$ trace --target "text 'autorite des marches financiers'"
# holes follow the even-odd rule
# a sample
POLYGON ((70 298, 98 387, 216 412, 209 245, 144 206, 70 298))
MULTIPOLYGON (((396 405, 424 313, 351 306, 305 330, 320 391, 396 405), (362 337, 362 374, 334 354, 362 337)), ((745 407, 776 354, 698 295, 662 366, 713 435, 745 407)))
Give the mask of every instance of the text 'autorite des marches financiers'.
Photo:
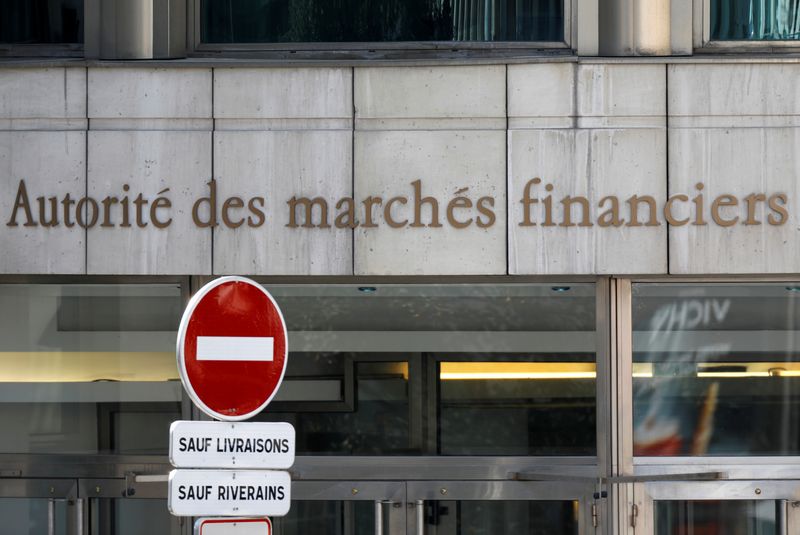
MULTIPOLYGON (((519 198, 509 204, 508 209, 518 220, 512 223, 522 227, 656 227, 666 223, 672 226, 715 224, 724 227, 738 225, 784 225, 789 219, 788 198, 785 193, 755 192, 739 196, 731 194, 706 195, 704 183, 696 183, 692 194, 676 193, 660 202, 654 194, 602 195, 596 202, 583 195, 556 195, 556 185, 537 178, 529 179, 523 186, 519 198)), ((427 194, 422 180, 417 179, 392 195, 371 195, 358 199, 349 196, 333 199, 310 195, 296 195, 285 201, 286 214, 279 224, 295 229, 370 229, 385 225, 394 229, 440 228, 446 226, 456 229, 478 228, 489 229, 497 223, 497 211, 504 209, 494 195, 474 194, 469 187, 459 187, 446 199, 427 194)), ((24 179, 19 181, 11 211, 6 220, 6 227, 145 228, 151 226, 162 230, 173 223, 174 215, 169 186, 151 198, 123 183, 122 191, 99 198, 67 194, 55 196, 40 192, 30 193, 24 179)), ((191 219, 198 228, 258 228, 272 221, 272 215, 267 211, 267 196, 219 196, 217 180, 206 182, 207 193, 191 201, 191 219)))

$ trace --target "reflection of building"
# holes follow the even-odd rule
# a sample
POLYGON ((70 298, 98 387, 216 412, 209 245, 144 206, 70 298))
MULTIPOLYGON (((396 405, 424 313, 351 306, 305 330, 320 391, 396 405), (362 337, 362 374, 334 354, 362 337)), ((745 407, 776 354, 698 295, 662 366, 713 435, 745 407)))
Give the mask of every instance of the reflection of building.
POLYGON ((291 421, 299 432, 291 514, 276 522, 276 533, 452 534, 553 533, 800 533, 797 395, 798 218, 800 66, 793 57, 798 6, 788 1, 757 17, 747 3, 713 0, 678 3, 471 1, 364 2, 168 1, 149 4, 85 1, 9 2, 0 10, 0 175, 0 510, 8 533, 190 533, 165 510, 166 430, 171 420, 198 417, 175 378, 175 328, 188 297, 210 278, 226 273, 253 276, 275 295, 289 323, 291 355, 287 381, 264 419, 291 421))

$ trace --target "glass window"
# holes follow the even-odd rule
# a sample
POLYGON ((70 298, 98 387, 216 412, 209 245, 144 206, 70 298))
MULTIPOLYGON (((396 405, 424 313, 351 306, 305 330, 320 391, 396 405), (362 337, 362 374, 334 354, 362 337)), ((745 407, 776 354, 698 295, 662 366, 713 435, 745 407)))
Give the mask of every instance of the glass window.
POLYGON ((63 499, 56 500, 36 498, 5 498, 0 498, 0 518, 2 518, 2 528, 0 532, 12 534, 38 534, 67 535, 67 500, 63 499), (54 531, 48 530, 51 525, 54 531))
POLYGON ((439 453, 446 455, 503 455, 516 456, 539 455, 593 455, 596 450, 596 413, 595 390, 596 368, 593 354, 579 355, 533 355, 519 356, 513 362, 503 355, 493 356, 493 361, 442 361, 439 366, 439 453))
POLYGON ((758 0, 711 0, 711 39, 716 40, 793 40, 800 39, 800 0, 780 0, 765 2, 758 0))
POLYGON ((783 284, 740 284, 697 285, 659 284, 636 284, 633 289, 633 372, 634 454, 642 456, 706 455, 799 455, 800 449, 800 287, 783 284))
POLYGON ((180 419, 182 392, 175 359, 175 337, 183 306, 180 287, 176 284, 112 285, 9 284, 0 286, 0 424, 6 432, 0 434, 0 453, 84 453, 165 454, 168 449, 168 432, 171 421, 180 419))
POLYGON ((296 428, 296 454, 337 454, 360 455, 403 454, 411 453, 408 378, 408 362, 354 362, 353 355, 339 354, 294 354, 290 355, 287 371, 278 394, 269 407, 255 418, 264 421, 288 421, 296 428), (298 412, 282 412, 296 407, 298 412))
POLYGON ((292 422, 297 431, 297 454, 400 455, 595 455, 596 447, 595 285, 589 284, 558 286, 540 284, 458 285, 299 286, 267 285, 282 309, 289 331, 291 353, 285 379, 273 403, 257 418, 264 420, 292 422))
POLYGON ((293 500, 288 515, 278 518, 272 518, 273 526, 276 534, 287 535, 325 534, 330 535, 371 535, 375 533, 375 504, 371 501, 315 501, 293 500))
POLYGON ((742 501, 655 501, 656 528, 655 535, 721 534, 752 535, 778 535, 777 520, 778 516, 777 511, 782 503, 773 501, 742 501))
POLYGON ((501 501, 497 500, 455 501, 443 501, 426 501, 426 533, 434 533, 438 535, 513 535, 524 534, 547 535, 577 535, 579 502, 569 501, 501 501))
POLYGON ((101 504, 104 500, 93 500, 91 511, 91 526, 90 533, 102 533, 110 535, 149 535, 153 534, 166 535, 182 535, 181 524, 186 520, 171 515, 168 510, 166 500, 156 499, 114 499, 109 501, 107 510, 101 504))
POLYGON ((407 0, 381 0, 373 2, 356 0, 201 0, 201 40, 206 43, 291 43, 314 42, 348 43, 363 42, 438 41, 564 41, 564 0, 407 0))
POLYGON ((82 43, 84 30, 84 15, 83 0, 3 0, 2 5, 2 16, 0 16, 0 43, 9 44, 59 44, 82 43))

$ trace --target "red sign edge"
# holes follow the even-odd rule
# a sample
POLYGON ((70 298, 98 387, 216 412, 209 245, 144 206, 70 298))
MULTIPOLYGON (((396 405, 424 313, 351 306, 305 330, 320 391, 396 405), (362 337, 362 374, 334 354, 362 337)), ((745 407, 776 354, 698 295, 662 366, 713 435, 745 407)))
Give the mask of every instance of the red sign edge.
POLYGON ((286 327, 286 323, 281 310, 274 298, 263 286, 248 278, 239 276, 224 276, 211 281, 203 286, 189 301, 180 322, 177 338, 176 354, 179 374, 183 386, 196 406, 207 415, 215 419, 225 421, 241 421, 249 419, 263 410, 273 399, 282 383, 287 366, 288 348, 288 335, 286 327), (205 295, 218 286, 230 282, 241 282, 254 286, 264 293, 271 302, 280 317, 283 326, 284 346, 284 365, 281 371, 281 375, 273 392, 267 400, 257 408, 245 415, 232 416, 218 413, 207 406, 199 397, 194 390, 188 378, 188 373, 185 366, 184 349, 186 333, 189 321, 196 307, 205 295))

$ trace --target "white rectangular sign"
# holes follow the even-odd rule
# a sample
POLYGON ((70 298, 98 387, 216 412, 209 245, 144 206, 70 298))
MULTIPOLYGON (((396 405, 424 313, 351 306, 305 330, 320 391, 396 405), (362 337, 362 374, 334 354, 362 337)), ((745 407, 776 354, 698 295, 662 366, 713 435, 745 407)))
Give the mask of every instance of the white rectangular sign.
POLYGON ((295 429, 291 424, 283 422, 223 422, 201 421, 174 421, 170 428, 170 440, 169 455, 171 464, 177 468, 190 468, 285 469, 293 466, 295 455, 295 429))
POLYGON ((267 518, 202 518, 195 521, 194 532, 195 535, 272 535, 272 530, 271 521, 267 518))
POLYGON ((172 470, 169 477, 168 494, 168 508, 174 516, 200 516, 207 515, 230 516, 284 516, 289 512, 291 479, 289 473, 284 471, 192 470, 172 470))
POLYGON ((274 361, 274 339, 270 337, 236 337, 214 336, 197 336, 197 360, 236 361, 274 361))

